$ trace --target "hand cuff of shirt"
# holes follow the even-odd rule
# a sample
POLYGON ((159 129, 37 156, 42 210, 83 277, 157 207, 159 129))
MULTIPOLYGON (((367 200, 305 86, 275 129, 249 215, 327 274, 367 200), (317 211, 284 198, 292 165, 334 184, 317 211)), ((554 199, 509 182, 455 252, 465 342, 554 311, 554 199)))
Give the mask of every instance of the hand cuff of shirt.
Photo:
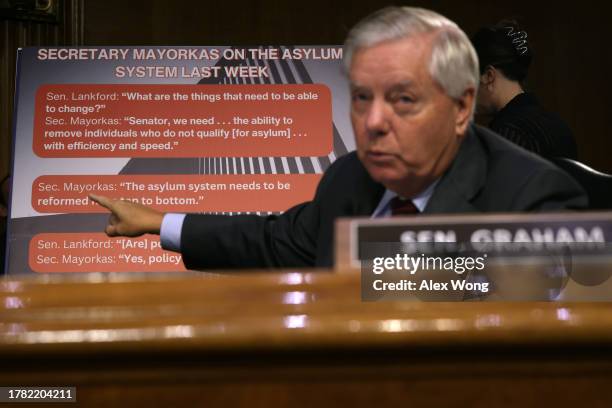
POLYGON ((181 244, 181 233, 183 224, 186 214, 166 213, 163 218, 160 230, 160 241, 163 249, 178 252, 180 252, 181 244))

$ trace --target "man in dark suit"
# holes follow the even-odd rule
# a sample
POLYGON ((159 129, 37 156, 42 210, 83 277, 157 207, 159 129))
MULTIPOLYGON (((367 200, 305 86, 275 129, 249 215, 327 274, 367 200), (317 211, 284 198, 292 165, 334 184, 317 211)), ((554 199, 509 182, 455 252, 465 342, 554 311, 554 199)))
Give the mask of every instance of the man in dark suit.
POLYGON ((108 235, 138 236, 144 233, 160 233, 164 248, 181 251, 187 268, 323 266, 331 266, 334 220, 342 216, 387 216, 399 205, 414 212, 433 213, 448 213, 556 210, 586 206, 586 197, 581 189, 570 177, 547 162, 505 141, 495 134, 471 124, 479 75, 477 58, 468 38, 454 23, 434 12, 413 8, 387 8, 373 14, 352 28, 345 44, 344 60, 351 87, 351 118, 358 150, 337 160, 324 174, 313 200, 293 207, 279 217, 190 215, 163 214, 141 205, 95 196, 90 198, 112 211, 106 230, 108 235))

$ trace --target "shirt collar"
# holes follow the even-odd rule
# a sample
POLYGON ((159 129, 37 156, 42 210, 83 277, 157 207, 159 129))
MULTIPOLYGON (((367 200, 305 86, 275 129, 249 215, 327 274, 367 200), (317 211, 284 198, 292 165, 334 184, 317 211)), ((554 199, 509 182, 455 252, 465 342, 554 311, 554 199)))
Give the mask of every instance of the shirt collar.
MULTIPOLYGON (((372 214, 372 218, 389 216, 391 213, 389 202, 395 197, 399 195, 391 190, 386 189, 378 205, 372 214)), ((440 179, 437 179, 420 193, 411 199, 414 204, 420 212, 424 211, 440 179)))

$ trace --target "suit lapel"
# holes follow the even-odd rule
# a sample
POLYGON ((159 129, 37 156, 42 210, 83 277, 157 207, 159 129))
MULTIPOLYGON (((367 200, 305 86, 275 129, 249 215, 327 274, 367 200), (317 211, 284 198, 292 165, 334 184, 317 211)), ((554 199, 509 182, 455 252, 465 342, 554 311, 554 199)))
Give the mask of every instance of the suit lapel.
POLYGON ((487 165, 486 154, 476 134, 475 126, 471 126, 450 168, 443 176, 424 210, 425 214, 442 213, 452 213, 479 212, 478 208, 473 205, 472 201, 486 183, 487 165))

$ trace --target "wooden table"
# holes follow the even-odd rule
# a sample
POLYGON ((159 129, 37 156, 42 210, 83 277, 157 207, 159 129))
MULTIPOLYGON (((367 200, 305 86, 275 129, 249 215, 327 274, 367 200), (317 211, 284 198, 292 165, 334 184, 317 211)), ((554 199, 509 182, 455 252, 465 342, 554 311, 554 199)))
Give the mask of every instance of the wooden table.
POLYGON ((485 407, 564 406, 612 407, 612 307, 606 303, 476 303, 360 302, 360 275, 316 270, 275 272, 257 271, 228 275, 143 275, 100 274, 27 277, 0 279, 0 386, 52 385, 76 385, 78 406, 160 406, 252 407, 439 406, 485 407))

